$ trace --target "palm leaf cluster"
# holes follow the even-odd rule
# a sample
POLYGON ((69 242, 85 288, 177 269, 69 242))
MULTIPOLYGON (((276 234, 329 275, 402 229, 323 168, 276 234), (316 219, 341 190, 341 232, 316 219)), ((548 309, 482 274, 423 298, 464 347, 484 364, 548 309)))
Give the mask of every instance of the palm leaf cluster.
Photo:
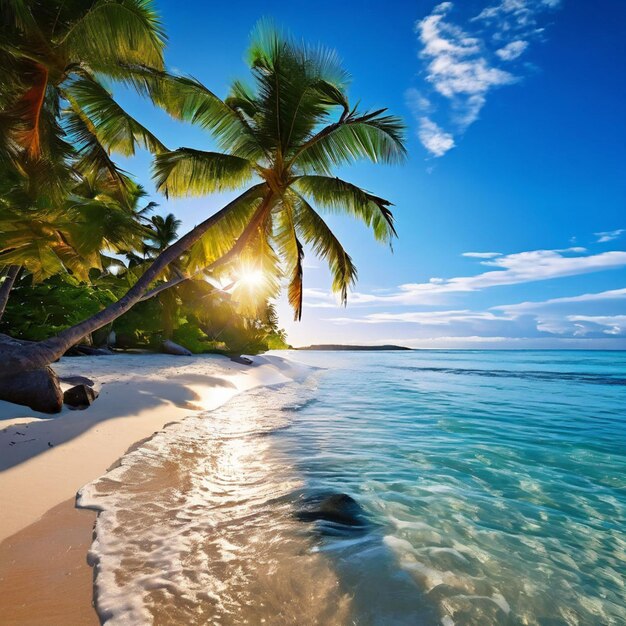
POLYGON ((192 272, 228 262, 227 271, 236 276, 237 267, 257 268, 266 278, 266 297, 277 292, 280 276, 287 276, 289 300, 298 320, 302 314, 303 256, 306 246, 330 265, 334 289, 344 304, 358 273, 351 259, 321 214, 340 213, 355 217, 371 228, 376 239, 389 245, 396 234, 389 202, 333 175, 333 170, 361 159, 384 163, 397 163, 405 157, 403 123, 384 109, 364 112, 350 105, 347 94, 348 78, 333 51, 301 45, 264 22, 256 29, 248 56, 252 76, 249 84, 237 80, 224 100, 192 78, 144 74, 144 86, 154 100, 175 116, 210 131, 220 151, 207 151, 185 148, 157 153, 153 172, 158 189, 175 196, 200 195, 250 186, 228 214, 190 248, 188 271, 192 272))
POLYGON ((135 205, 144 192, 112 160, 111 153, 132 155, 139 146, 156 152, 166 147, 117 103, 107 85, 117 82, 132 83, 131 65, 141 63, 145 71, 163 71, 164 31, 150 0, 0 0, 0 165, 2 196, 0 203, 0 267, 20 266, 37 282, 57 273, 68 272, 85 281, 91 269, 102 269, 107 254, 140 246, 144 231, 135 205))
POLYGON ((128 179, 126 192, 121 196, 118 189, 107 180, 101 181, 85 178, 80 180, 61 202, 53 201, 43 193, 33 199, 17 181, 12 186, 10 180, 0 181, 0 267, 19 266, 31 275, 33 282, 39 282, 56 274, 70 273, 80 280, 88 281, 92 270, 104 271, 110 263, 117 262, 106 255, 140 247, 148 232, 140 219, 140 211, 133 209, 146 192, 128 179), (132 202, 133 208, 129 209, 128 202, 132 202))
POLYGON ((111 152, 132 155, 138 145, 157 151, 165 148, 158 139, 118 105, 107 85, 116 81, 133 84, 131 66, 139 63, 153 71, 163 71, 164 30, 150 0, 0 0, 0 167, 15 170, 33 190, 57 190, 57 197, 63 197, 73 186, 77 176, 107 176, 122 189, 127 180, 111 158, 111 152))

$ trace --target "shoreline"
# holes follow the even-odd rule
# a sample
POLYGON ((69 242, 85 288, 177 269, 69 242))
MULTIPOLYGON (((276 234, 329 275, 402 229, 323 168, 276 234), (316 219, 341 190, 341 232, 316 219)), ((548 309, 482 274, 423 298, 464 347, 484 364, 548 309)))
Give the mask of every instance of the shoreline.
POLYGON ((38 413, 28 408, 0 401, 0 500, 4 503, 0 526, 0 610, 5 624, 98 624, 91 600, 93 573, 86 560, 97 513, 74 508, 76 492, 84 485, 113 468, 128 451, 171 423, 200 412, 214 410, 241 392, 257 387, 285 383, 301 377, 309 369, 275 355, 255 355, 253 366, 241 365, 219 355, 198 355, 190 357, 151 354, 64 358, 53 366, 60 376, 82 375, 93 379, 101 395, 86 411, 72 411, 66 407, 56 417, 38 413))

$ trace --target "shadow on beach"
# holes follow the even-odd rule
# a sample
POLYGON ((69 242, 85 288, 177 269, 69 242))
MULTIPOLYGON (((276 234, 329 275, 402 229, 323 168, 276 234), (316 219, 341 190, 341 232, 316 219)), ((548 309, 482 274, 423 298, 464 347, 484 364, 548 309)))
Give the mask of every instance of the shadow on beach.
POLYGON ((77 437, 104 421, 137 414, 170 404, 193 411, 202 410, 202 406, 197 404, 202 398, 187 385, 201 385, 209 392, 218 389, 237 389, 231 381, 218 377, 195 374, 177 375, 160 381, 140 379, 112 382, 103 385, 99 397, 92 406, 83 411, 73 411, 65 407, 61 413, 53 417, 14 405, 9 406, 16 412, 10 419, 5 413, 4 420, 14 419, 22 413, 30 421, 10 425, 0 430, 0 448, 3 452, 0 458, 0 472, 29 460, 77 437))

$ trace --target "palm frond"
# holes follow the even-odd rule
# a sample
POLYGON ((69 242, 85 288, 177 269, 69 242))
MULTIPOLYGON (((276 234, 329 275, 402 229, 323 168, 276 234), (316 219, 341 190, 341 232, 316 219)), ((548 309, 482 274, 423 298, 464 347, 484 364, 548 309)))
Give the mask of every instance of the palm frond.
POLYGON ((157 72, 150 68, 137 65, 127 68, 127 81, 143 92, 148 94, 154 102, 174 118, 193 123, 210 132, 215 138, 220 147, 235 155, 255 160, 262 158, 263 152, 250 128, 237 112, 211 91, 193 77, 177 76, 167 72, 157 72))
POLYGON ((126 156, 133 156, 138 145, 154 153, 162 152, 167 150, 166 146, 154 135, 132 117, 113 99, 111 95, 102 85, 90 78, 84 77, 72 82, 65 90, 72 107, 79 107, 81 117, 89 119, 99 141, 110 151, 120 153, 126 156))
POLYGON ((140 244, 142 239, 147 233, 146 228, 139 223, 134 213, 114 202, 105 202, 97 200, 74 199, 70 198, 65 209, 66 223, 64 227, 67 242, 79 253, 85 256, 105 251, 117 253, 132 249, 140 244))
POLYGON ((342 92, 345 82, 345 74, 340 72, 335 53, 321 48, 314 49, 299 45, 277 29, 268 21, 261 21, 254 34, 248 56, 255 81, 255 99, 261 114, 257 116, 255 129, 263 146, 269 151, 276 151, 285 159, 303 140, 311 135, 316 127, 326 122, 333 106, 347 106, 347 98, 342 92))
POLYGON ((37 159, 41 153, 40 126, 40 118, 48 84, 48 70, 40 64, 32 64, 30 70, 31 75, 30 86, 14 105, 11 112, 15 122, 15 136, 17 144, 24 150, 29 159, 37 159))
POLYGON ((306 171, 315 171, 328 174, 333 167, 350 163, 363 159, 390 164, 402 162, 406 156, 406 150, 404 146, 404 124, 400 118, 390 115, 384 115, 385 109, 361 115, 351 114, 345 119, 326 127, 308 139, 300 146, 292 160, 292 164, 306 171))
POLYGON ((31 3, 26 0, 0 0, 0 12, 2 16, 2 24, 6 27, 10 27, 24 31, 31 31, 37 28, 36 22, 31 11, 31 3))
POLYGON ((391 202, 367 192, 357 186, 340 179, 318 175, 310 175, 297 178, 294 184, 304 195, 313 199, 317 205, 336 213, 342 213, 354 216, 362 220, 367 226, 371 227, 377 240, 391 244, 392 239, 397 236, 393 222, 393 215, 390 209, 391 202))
POLYGON ((283 205, 275 220, 275 229, 274 238, 283 263, 289 276, 289 283, 287 289, 288 300, 294 312, 294 321, 300 321, 302 316, 303 284, 303 271, 304 249, 298 237, 294 220, 294 210, 292 196, 288 194, 283 199, 283 205))
POLYGON ((244 230, 261 204, 263 196, 267 189, 263 183, 252 187, 242 195, 239 199, 225 215, 208 229, 206 233, 189 249, 186 260, 186 268, 189 273, 193 274, 209 266, 215 261, 229 252, 244 230))
POLYGON ((304 198, 295 192, 291 192, 293 196, 295 209, 294 218, 296 229, 303 241, 312 247, 314 254, 327 262, 333 279, 332 286, 333 291, 339 294, 341 302, 344 306, 347 302, 348 289, 355 284, 357 277, 357 271, 350 257, 332 231, 324 221, 304 198))
POLYGON ((160 18, 153 6, 152 0, 96 0, 85 14, 73 24, 60 42, 65 44, 72 58, 85 59, 94 70, 116 77, 124 73, 119 65, 139 63, 158 69, 163 69, 163 53, 166 37, 160 18))
POLYGON ((155 159, 153 173, 157 189, 164 191, 175 196, 198 196, 213 192, 237 188, 252 178, 254 171, 251 163, 246 159, 228 154, 201 151, 188 148, 180 148, 177 150, 158 154, 155 159))
POLYGON ((121 194, 124 195, 127 191, 127 179, 122 170, 118 168, 98 139, 97 130, 77 104, 66 115, 66 129, 77 149, 78 158, 74 166, 77 171, 86 176, 102 178, 106 177, 119 188, 121 194))

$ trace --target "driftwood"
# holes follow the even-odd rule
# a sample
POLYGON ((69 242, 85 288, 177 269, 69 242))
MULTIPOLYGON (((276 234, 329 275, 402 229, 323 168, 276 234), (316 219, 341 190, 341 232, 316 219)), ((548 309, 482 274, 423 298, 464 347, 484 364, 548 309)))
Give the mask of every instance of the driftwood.
POLYGON ((170 340, 166 340, 162 342, 161 348, 163 352, 167 354, 182 356, 192 356, 192 352, 186 348, 170 340))

